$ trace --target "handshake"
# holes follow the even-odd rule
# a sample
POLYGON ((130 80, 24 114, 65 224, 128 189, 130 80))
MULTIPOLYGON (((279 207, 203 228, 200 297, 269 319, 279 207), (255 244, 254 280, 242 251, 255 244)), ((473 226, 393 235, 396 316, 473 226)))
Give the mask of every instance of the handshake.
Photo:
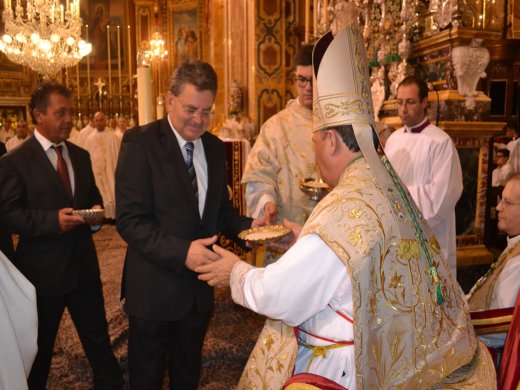
MULTIPOLYGON (((221 287, 228 286, 232 269, 240 259, 237 255, 215 244, 218 236, 214 236, 196 240, 191 242, 186 260, 186 267, 191 270, 199 274, 198 279, 207 282, 210 286, 217 287, 221 287), (210 246, 212 250, 208 249, 210 246)), ((296 223, 284 219, 283 225, 290 229, 290 233, 286 235, 280 240, 268 245, 281 249, 287 250, 295 243, 301 231, 302 226, 296 223)), ((265 217, 259 217, 252 222, 252 228, 265 225, 265 217)), ((255 243, 247 242, 248 247, 253 247, 255 243)))

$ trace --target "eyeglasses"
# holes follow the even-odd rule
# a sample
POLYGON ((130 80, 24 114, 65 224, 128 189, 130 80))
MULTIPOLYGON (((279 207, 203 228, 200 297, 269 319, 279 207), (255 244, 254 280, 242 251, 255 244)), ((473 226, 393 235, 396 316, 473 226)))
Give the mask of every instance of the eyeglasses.
POLYGON ((411 107, 417 105, 419 102, 415 100, 411 99, 409 99, 404 101, 402 100, 397 100, 396 104, 398 107, 402 107, 406 106, 411 107))
POLYGON ((502 205, 504 208, 508 208, 511 207, 509 206, 520 205, 520 202, 517 203, 509 201, 508 199, 504 198, 500 199, 499 197, 497 205, 502 204, 502 205))
POLYGON ((209 120, 213 117, 214 113, 211 109, 203 109, 188 105, 183 104, 177 96, 176 98, 178 99, 182 109, 186 115, 190 117, 190 119, 191 119, 198 115, 200 119, 205 121, 209 120))
POLYGON ((308 78, 301 76, 296 76, 295 80, 298 87, 303 88, 307 86, 307 84, 313 85, 312 84, 312 78, 308 78))

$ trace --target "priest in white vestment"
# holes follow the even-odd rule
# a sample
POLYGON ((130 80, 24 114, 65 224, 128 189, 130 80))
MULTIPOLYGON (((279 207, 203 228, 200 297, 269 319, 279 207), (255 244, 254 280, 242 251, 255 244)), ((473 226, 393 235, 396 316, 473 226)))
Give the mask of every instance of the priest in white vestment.
POLYGON ((462 172, 458 154, 453 142, 448 134, 436 126, 430 123, 426 115, 426 110, 428 103, 428 87, 424 81, 414 76, 406 77, 400 84, 397 93, 397 104, 398 112, 404 126, 393 133, 388 139, 384 149, 385 153, 410 193, 433 232, 437 240, 454 276, 456 276, 457 261, 456 256, 456 231, 455 208, 463 189, 462 172))
MULTIPOLYGON (((268 119, 262 127, 258 137, 249 155, 241 183, 246 184, 246 202, 248 214, 254 218, 263 215, 267 217, 270 224, 281 223, 285 218, 303 224, 310 214, 316 202, 310 199, 299 187, 301 179, 313 177, 316 181, 318 177, 315 167, 313 145, 311 140, 312 126, 312 46, 305 46, 295 55, 295 77, 298 94, 298 98, 288 102, 286 108, 268 119)), ((278 259, 282 252, 274 250, 268 250, 265 254, 264 264, 269 264, 278 259)))
POLYGON ((128 121, 125 117, 121 116, 122 117, 119 117, 117 122, 117 126, 115 129, 115 134, 119 141, 121 141, 125 132, 128 130, 128 121))
POLYGON ((29 136, 27 123, 24 119, 17 122, 17 123, 15 136, 11 138, 7 141, 5 145, 7 152, 11 151, 22 144, 29 139, 29 136))
POLYGON ((320 39, 314 48, 313 59, 315 81, 313 135, 316 160, 323 178, 333 189, 314 209, 295 244, 276 262, 264 268, 256 268, 240 260, 236 255, 215 245, 213 249, 222 259, 196 268, 200 279, 217 286, 230 284, 234 301, 259 313, 284 322, 271 321, 264 329, 243 373, 238 389, 281 389, 287 377, 291 383, 317 383, 319 388, 372 389, 390 388, 413 389, 438 387, 445 389, 496 388, 495 372, 488 352, 475 336, 470 322, 466 300, 414 202, 385 156, 378 156, 375 146, 377 141, 368 81, 368 70, 363 38, 359 27, 350 24, 334 37, 330 32, 320 39), (283 323, 293 326, 297 337, 283 323))
POLYGON ((97 112, 94 116, 94 121, 95 129, 87 138, 83 147, 89 152, 96 184, 102 196, 105 210, 105 217, 108 219, 115 219, 115 171, 120 147, 120 143, 113 131, 107 131, 105 115, 101 112, 97 112))
POLYGON ((83 148, 85 148, 85 143, 89 135, 95 131, 95 128, 94 123, 92 118, 87 125, 79 131, 74 143, 79 146, 83 148))
POLYGON ((27 379, 37 351, 37 341, 38 325, 35 288, 10 261, 0 250, 0 389, 11 390, 23 390, 28 388, 27 379))
POLYGON ((513 174, 513 169, 509 162, 510 153, 508 149, 504 148, 502 149, 498 149, 495 154, 497 166, 492 172, 492 187, 503 187, 509 179, 513 174))
MULTIPOLYGON (((514 308, 520 288, 520 174, 516 174, 507 183, 503 191, 501 200, 496 207, 498 214, 498 229, 508 234, 506 248, 484 276, 478 280, 468 295, 468 300, 471 311, 476 311, 509 308, 514 308)), ((507 332, 502 332, 482 337, 488 346, 495 347, 503 347, 507 332)))

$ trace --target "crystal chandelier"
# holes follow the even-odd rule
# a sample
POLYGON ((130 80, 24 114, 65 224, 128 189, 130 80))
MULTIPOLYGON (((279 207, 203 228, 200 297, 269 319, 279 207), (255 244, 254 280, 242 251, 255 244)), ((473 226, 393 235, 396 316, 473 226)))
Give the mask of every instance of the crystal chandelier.
POLYGON ((150 50, 149 50, 152 61, 157 60, 161 61, 169 54, 165 47, 165 42, 161 34, 157 30, 152 36, 150 42, 150 50))
POLYGON ((26 0, 26 10, 21 6, 21 0, 17 0, 13 11, 11 0, 4 0, 3 18, 5 26, 5 32, 0 41, 0 51, 4 52, 9 60, 18 64, 24 65, 45 76, 52 76, 58 73, 62 68, 76 65, 82 58, 90 53, 93 46, 81 39, 82 20, 80 16, 79 0, 66 0, 66 4, 60 4, 60 0, 26 0))

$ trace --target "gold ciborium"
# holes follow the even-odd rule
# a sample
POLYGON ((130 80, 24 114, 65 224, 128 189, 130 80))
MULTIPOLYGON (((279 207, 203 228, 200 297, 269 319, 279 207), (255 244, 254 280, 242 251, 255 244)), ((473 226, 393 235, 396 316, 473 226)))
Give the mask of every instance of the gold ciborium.
POLYGON ((324 182, 321 178, 319 179, 314 178, 305 178, 300 181, 299 188, 312 200, 316 201, 320 201, 331 189, 328 184, 324 182))

